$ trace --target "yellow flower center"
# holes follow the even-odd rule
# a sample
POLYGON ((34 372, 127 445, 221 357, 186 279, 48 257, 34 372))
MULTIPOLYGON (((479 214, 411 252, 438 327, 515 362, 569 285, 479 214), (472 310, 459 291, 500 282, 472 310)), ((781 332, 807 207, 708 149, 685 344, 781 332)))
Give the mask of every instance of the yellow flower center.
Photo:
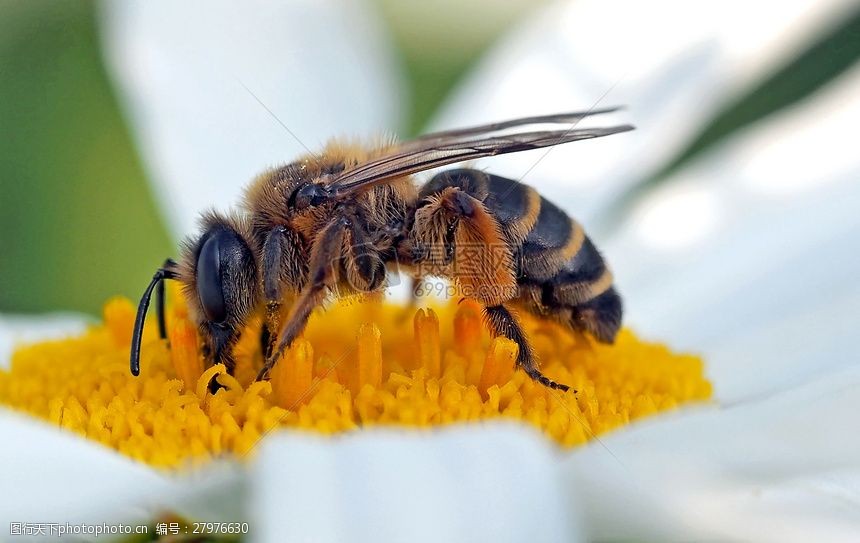
POLYGON ((303 336, 294 343, 272 371, 270 382, 253 382, 262 361, 259 344, 260 321, 248 325, 234 351, 237 364, 234 377, 227 374, 221 364, 206 369, 198 350, 197 333, 179 296, 168 313, 169 343, 159 340, 152 324, 147 328, 142 353, 140 378, 129 375, 128 354, 135 307, 126 299, 113 299, 105 305, 104 322, 80 337, 41 343, 17 349, 8 370, 0 370, 0 403, 22 410, 98 441, 129 456, 165 468, 200 462, 221 455, 246 456, 269 431, 282 426, 331 433, 378 425, 435 426, 456 422, 504 418, 527 421, 564 446, 578 445, 639 418, 688 402, 708 399, 712 391, 698 356, 675 354, 662 344, 643 342, 625 328, 614 345, 605 345, 553 323, 520 313, 546 375, 575 389, 565 393, 544 388, 513 367, 518 347, 508 339, 487 337, 478 305, 468 301, 417 310, 375 302, 341 302, 313 316, 303 336), (206 386, 214 375, 223 387, 213 395, 206 386))

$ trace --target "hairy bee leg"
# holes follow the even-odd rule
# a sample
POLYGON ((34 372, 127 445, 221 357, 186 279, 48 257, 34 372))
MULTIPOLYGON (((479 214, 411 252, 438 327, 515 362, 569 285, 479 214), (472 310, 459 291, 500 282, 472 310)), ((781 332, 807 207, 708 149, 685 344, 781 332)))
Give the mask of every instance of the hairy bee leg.
POLYGON ((319 284, 313 283, 306 288, 293 307, 282 331, 276 348, 266 361, 263 367, 258 374, 257 380, 262 380, 267 378, 273 366, 304 328, 311 313, 323 300, 325 284, 319 284))
POLYGON ((271 352, 273 345, 272 335, 270 331, 269 327, 265 321, 261 326, 260 341, 260 349, 264 360, 268 359, 271 354, 271 352))
POLYGON ((350 226, 350 221, 344 217, 340 217, 331 222, 319 235, 310 258, 310 270, 309 283, 303 290, 292 308, 284 326, 280 333, 276 348, 271 356, 267 359, 256 380, 265 379, 276 362, 304 328, 313 309, 322 302, 324 291, 330 278, 333 265, 342 253, 345 230, 350 226))
POLYGON ((266 307, 265 318, 261 335, 261 350, 265 361, 271 355, 274 338, 271 332, 279 329, 280 304, 281 294, 281 264, 283 260, 283 240, 285 230, 282 226, 274 229, 267 235, 263 245, 262 254, 262 272, 263 290, 266 307))
POLYGON ((487 306, 500 305, 517 296, 516 270, 513 251, 509 236, 512 232, 503 228, 497 217, 489 210, 485 201, 490 195, 489 175, 476 170, 458 169, 439 173, 421 188, 419 196, 424 203, 416 213, 416 228, 419 232, 419 238, 431 238, 434 243, 443 243, 453 262, 445 271, 456 278, 465 295, 479 300, 487 306), (444 223, 448 228, 440 228, 444 223))
POLYGON ((275 335, 280 328, 281 320, 281 308, 284 298, 283 285, 289 285, 293 288, 301 288, 306 279, 307 273, 306 262, 300 245, 301 241, 298 234, 284 226, 278 225, 266 234, 262 249, 261 271, 262 275, 262 288, 266 307, 265 324, 269 331, 268 337, 270 344, 262 348, 265 358, 269 357, 274 347, 275 335))
POLYGON ((370 236, 359 220, 351 221, 349 232, 352 242, 345 259, 345 265, 348 279, 352 287, 359 291, 368 292, 379 291, 386 281, 386 267, 384 261, 375 247, 370 236))
POLYGON ((527 373, 529 377, 547 387, 563 391, 569 390, 569 386, 553 381, 542 374, 538 368, 533 351, 522 328, 510 311, 503 305, 485 307, 485 313, 490 327, 496 336, 503 336, 517 343, 519 347, 519 352, 517 358, 517 365, 527 373))
POLYGON ((280 327, 281 303, 276 301, 266 302, 266 311, 263 326, 267 333, 261 335, 261 342, 264 341, 263 335, 265 335, 266 345, 261 344, 263 354, 266 360, 271 354, 274 348, 274 343, 277 338, 277 332, 280 327))
POLYGON ((233 349, 239 338, 239 333, 236 331, 230 331, 218 339, 219 343, 212 358, 213 364, 224 364, 227 374, 234 375, 234 371, 236 362, 233 356, 233 349))
POLYGON ((478 299, 487 306, 498 306, 515 297, 518 292, 511 249, 504 237, 498 222, 486 209, 482 202, 462 189, 449 190, 441 201, 443 207, 449 215, 455 217, 455 234, 446 241, 452 255, 457 254, 453 272, 461 287, 464 295, 478 299))
MULTIPOLYGON (((167 339, 167 331, 165 313, 165 293, 164 280, 160 280, 156 286, 156 310, 159 334, 160 339, 167 339)), ((177 264, 173 259, 167 258, 162 265, 162 269, 169 270, 175 269, 177 264)))

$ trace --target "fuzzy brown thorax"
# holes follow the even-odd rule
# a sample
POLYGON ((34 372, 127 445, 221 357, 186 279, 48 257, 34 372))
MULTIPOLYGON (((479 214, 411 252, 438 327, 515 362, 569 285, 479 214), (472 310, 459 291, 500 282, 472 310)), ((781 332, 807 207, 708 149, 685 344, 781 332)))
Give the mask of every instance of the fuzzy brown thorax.
POLYGON ((325 187, 331 183, 334 176, 384 154, 391 146, 391 142, 381 142, 377 145, 365 146, 341 140, 332 140, 320 154, 305 156, 293 163, 266 171, 253 180, 246 191, 243 208, 251 216, 255 231, 265 230, 278 225, 290 228, 299 233, 306 243, 311 244, 319 233, 332 219, 335 214, 345 213, 359 216, 366 221, 371 234, 390 230, 389 225, 404 216, 408 208, 414 204, 416 191, 410 177, 405 177, 387 185, 371 188, 346 201, 332 201, 300 208, 296 203, 297 194, 304 186, 310 183, 325 187))

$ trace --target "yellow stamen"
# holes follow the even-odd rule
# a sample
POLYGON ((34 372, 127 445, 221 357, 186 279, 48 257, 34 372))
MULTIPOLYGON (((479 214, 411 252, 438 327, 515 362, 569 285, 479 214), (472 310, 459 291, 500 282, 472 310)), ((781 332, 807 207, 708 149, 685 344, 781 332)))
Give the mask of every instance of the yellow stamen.
POLYGON ((271 371, 271 386, 278 404, 282 407, 289 409, 294 409, 308 400, 312 391, 314 369, 313 354, 313 347, 309 342, 303 339, 298 339, 282 357, 271 371))
POLYGON ((198 351, 196 331, 188 321, 182 320, 170 327, 168 335, 170 343, 171 357, 176 376, 182 380, 187 390, 193 390, 204 370, 204 361, 198 351))
POLYGON ((461 302, 454 319, 454 347, 459 354, 466 355, 476 352, 480 349, 483 331, 480 305, 475 301, 466 299, 461 302))
POLYGON ((32 414, 156 466, 174 467, 227 454, 240 457, 253 453, 259 440, 276 427, 299 427, 327 434, 382 424, 428 427, 456 422, 500 418, 517 419, 536 426, 564 447, 578 444, 644 416, 709 398, 712 392, 699 357, 671 353, 665 346, 641 341, 631 331, 623 329, 614 345, 603 345, 586 336, 526 314, 519 315, 547 376, 572 387, 578 393, 549 390, 514 369, 518 346, 505 338, 490 339, 482 321, 480 307, 473 302, 451 303, 416 312, 411 327, 402 307, 375 303, 342 303, 313 315, 306 330, 271 371, 271 382, 253 382, 264 360, 259 345, 260 317, 249 322, 233 352, 236 364, 233 377, 222 364, 204 369, 195 328, 177 291, 171 290, 168 324, 169 342, 158 339, 154 324, 147 324, 141 356, 141 377, 135 378, 128 373, 128 352, 135 307, 126 299, 111 299, 104 308, 105 322, 79 337, 18 348, 8 369, 0 371, 0 403, 32 414), (213 377, 221 386, 214 394, 209 389, 213 377))
POLYGON ((439 377, 441 369, 441 361, 439 349, 439 322, 436 314, 431 308, 426 311, 419 309, 416 313, 414 319, 414 334, 417 350, 417 367, 424 368, 428 375, 432 377, 439 377))
POLYGON ((517 344, 506 338, 496 338, 493 341, 486 355, 480 378, 478 388, 484 398, 488 398, 488 390, 494 386, 500 386, 509 381, 515 367, 516 359, 518 352, 518 348, 517 344))
POLYGON ((103 309, 103 314, 106 325, 113 336, 115 341, 120 345, 130 344, 135 318, 135 309, 130 300, 120 297, 114 297, 107 301, 103 309))
POLYGON ((381 331, 373 324, 369 324, 365 323, 359 328, 358 337, 358 347, 359 389, 367 385, 377 389, 381 386, 382 372, 381 331))

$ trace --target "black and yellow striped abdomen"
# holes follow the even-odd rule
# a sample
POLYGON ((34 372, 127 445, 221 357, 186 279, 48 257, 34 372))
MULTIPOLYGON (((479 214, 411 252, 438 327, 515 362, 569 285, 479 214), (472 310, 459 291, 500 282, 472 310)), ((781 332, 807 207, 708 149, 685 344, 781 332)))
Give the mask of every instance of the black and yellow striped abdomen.
POLYGON ((613 277, 602 256, 579 224, 558 207, 538 194, 533 188, 513 180, 470 169, 449 170, 438 175, 421 190, 422 194, 431 194, 446 186, 456 186, 483 202, 487 210, 498 222, 501 230, 513 247, 516 279, 519 290, 519 301, 532 311, 552 317, 576 328, 589 330, 601 341, 612 342, 621 324, 622 308, 621 300, 613 286, 613 277))

